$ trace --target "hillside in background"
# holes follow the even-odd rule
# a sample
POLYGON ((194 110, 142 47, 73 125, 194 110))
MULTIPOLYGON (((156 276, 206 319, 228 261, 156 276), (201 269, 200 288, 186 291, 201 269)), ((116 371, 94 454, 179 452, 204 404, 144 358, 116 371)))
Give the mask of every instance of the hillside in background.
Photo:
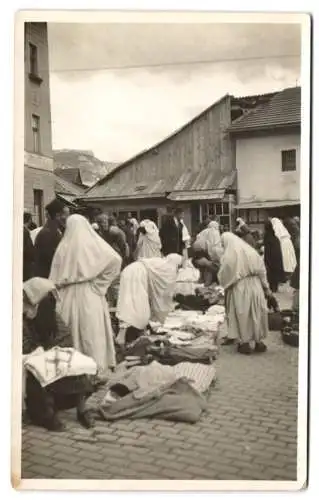
POLYGON ((80 170, 82 181, 84 185, 91 186, 97 182, 100 179, 112 171, 118 164, 102 161, 95 157, 92 151, 65 149, 53 151, 55 169, 65 169, 76 168, 80 170))

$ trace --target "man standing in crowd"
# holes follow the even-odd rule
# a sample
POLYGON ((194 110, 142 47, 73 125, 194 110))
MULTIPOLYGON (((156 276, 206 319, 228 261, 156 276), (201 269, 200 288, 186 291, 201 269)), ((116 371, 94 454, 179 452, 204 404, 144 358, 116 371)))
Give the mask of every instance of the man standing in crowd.
POLYGON ((33 277, 34 273, 34 245, 33 245, 30 233, 30 229, 32 222, 32 217, 31 213, 24 212, 24 217, 23 224, 24 222, 23 232, 23 282, 33 277))
POLYGON ((70 215, 69 208, 60 201, 55 199, 46 206, 46 210, 48 218, 46 223, 37 236, 35 242, 35 276, 46 278, 49 277, 52 260, 57 247, 61 240, 64 231, 67 218, 70 215))
POLYGON ((160 236, 162 244, 162 251, 164 256, 174 253, 178 254, 183 255, 183 251, 185 247, 185 243, 183 241, 183 210, 180 208, 176 208, 173 212, 173 214, 166 217, 160 230, 160 236))
POLYGON ((96 217, 96 222, 99 226, 98 233, 121 257, 123 261, 127 255, 127 247, 125 234, 117 225, 116 219, 112 216, 110 217, 106 214, 102 213, 96 217))

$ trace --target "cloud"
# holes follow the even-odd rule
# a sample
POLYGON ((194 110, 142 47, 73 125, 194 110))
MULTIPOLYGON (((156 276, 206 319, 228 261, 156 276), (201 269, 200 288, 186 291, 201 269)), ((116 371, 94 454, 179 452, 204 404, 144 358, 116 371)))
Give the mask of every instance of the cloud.
POLYGON ((101 25, 75 24, 49 24, 49 44, 51 76, 51 99, 53 130, 53 143, 55 148, 92 149, 100 159, 111 161, 122 161, 157 142, 174 131, 225 94, 244 95, 268 92, 295 85, 300 73, 300 58, 282 59, 249 59, 253 56, 264 57, 271 55, 300 54, 300 28, 296 25, 261 25, 225 24, 221 25, 167 24, 106 24, 101 25), (216 64, 188 64, 175 66, 171 63, 222 59, 235 60, 216 64), (126 66, 144 66, 161 63, 168 65, 105 71, 100 68, 126 66), (77 71, 84 68, 91 71, 77 71))

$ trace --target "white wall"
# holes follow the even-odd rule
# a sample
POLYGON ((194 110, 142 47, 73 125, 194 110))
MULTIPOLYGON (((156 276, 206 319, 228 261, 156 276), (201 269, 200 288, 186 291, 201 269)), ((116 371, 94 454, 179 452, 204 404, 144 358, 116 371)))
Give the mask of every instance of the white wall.
POLYGON ((292 134, 287 134, 259 137, 240 138, 236 140, 236 166, 238 173, 238 198, 239 203, 258 201, 296 200, 300 200, 300 192, 299 188, 300 182, 300 134, 296 133, 292 134), (296 156, 297 170, 292 172, 282 172, 281 165, 281 150, 297 149, 296 156))

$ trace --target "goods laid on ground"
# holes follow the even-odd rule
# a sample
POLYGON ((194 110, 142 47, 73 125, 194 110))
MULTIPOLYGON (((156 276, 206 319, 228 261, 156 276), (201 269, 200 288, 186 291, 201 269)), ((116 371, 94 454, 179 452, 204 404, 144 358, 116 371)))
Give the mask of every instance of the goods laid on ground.
POLYGON ((197 284, 192 294, 182 294, 180 293, 175 295, 175 300, 177 303, 179 308, 186 310, 191 310, 206 311, 211 305, 220 304, 224 305, 224 292, 222 288, 216 285, 212 285, 208 287, 205 287, 197 284))
POLYGON ((285 310, 281 312, 282 319, 282 323, 281 334, 283 342, 288 345, 295 347, 299 347, 299 316, 296 312, 289 310, 285 310))
POLYGON ((110 379, 101 398, 93 406, 97 414, 97 418, 108 421, 117 420, 123 418, 153 418, 183 422, 194 423, 199 420, 202 413, 206 408, 206 397, 208 391, 215 379, 216 373, 214 366, 210 365, 206 366, 199 363, 193 363, 181 362, 173 367, 163 365, 154 361, 149 365, 130 368, 124 363, 120 365, 110 379))

